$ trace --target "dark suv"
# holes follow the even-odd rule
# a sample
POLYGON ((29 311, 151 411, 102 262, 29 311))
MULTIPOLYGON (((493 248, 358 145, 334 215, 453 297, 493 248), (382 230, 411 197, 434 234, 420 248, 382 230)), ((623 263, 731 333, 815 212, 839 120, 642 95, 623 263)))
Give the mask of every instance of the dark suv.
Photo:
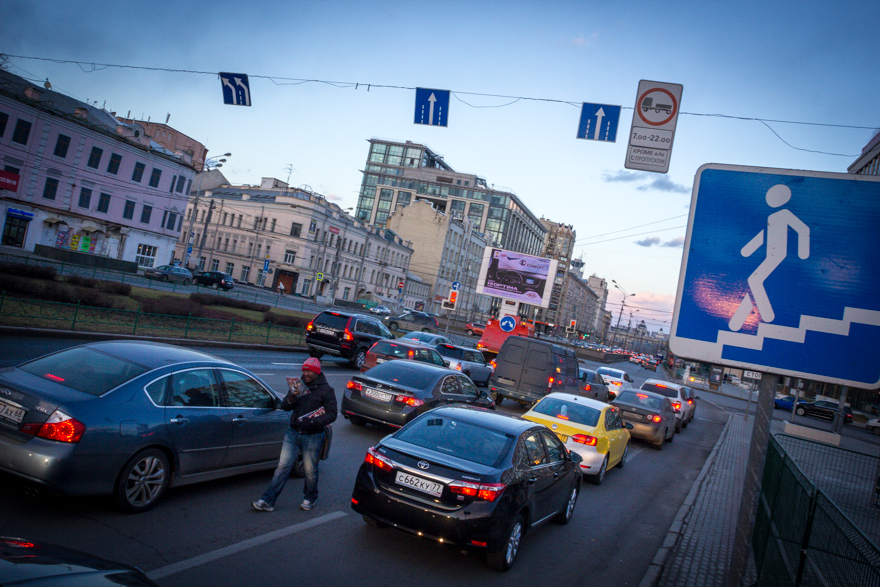
POLYGON ((320 358, 324 353, 348 359, 352 367, 359 369, 362 365, 367 352, 374 343, 382 339, 394 337, 384 325, 375 317, 333 310, 326 310, 315 317, 307 326, 306 341, 310 356, 320 358))
POLYGON ((439 323, 437 318, 426 313, 417 311, 410 311, 397 316, 387 316, 383 318, 383 322, 392 330, 421 331, 435 333, 439 330, 439 323))
POLYGON ((233 289, 234 285, 234 279, 229 275, 219 271, 210 271, 199 274, 194 278, 195 283, 207 287, 212 287, 215 289, 221 288, 227 291, 233 289))

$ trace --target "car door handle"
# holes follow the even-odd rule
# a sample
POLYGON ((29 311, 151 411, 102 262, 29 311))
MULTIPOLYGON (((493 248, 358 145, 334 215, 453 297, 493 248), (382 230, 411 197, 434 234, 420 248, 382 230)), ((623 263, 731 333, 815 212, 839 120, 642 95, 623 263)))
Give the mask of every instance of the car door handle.
POLYGON ((176 424, 185 424, 189 422, 189 418, 179 417, 180 416, 170 419, 170 422, 176 424))
POLYGON ((528 479, 528 483, 532 484, 536 483, 537 479, 537 477, 532 477, 528 479))
POLYGON ((244 423, 246 420, 246 418, 242 416, 238 416, 240 417, 233 418, 232 421, 234 423, 244 423))

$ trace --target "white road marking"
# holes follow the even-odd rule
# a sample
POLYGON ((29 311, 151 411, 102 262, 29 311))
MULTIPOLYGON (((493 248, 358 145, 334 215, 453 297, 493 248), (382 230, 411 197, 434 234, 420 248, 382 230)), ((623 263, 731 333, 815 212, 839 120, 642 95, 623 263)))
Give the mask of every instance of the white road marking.
POLYGON ((336 511, 295 525, 284 528, 225 547, 159 568, 147 573, 148 577, 154 581, 233 555, 237 553, 326 523, 348 515, 344 512, 336 511))

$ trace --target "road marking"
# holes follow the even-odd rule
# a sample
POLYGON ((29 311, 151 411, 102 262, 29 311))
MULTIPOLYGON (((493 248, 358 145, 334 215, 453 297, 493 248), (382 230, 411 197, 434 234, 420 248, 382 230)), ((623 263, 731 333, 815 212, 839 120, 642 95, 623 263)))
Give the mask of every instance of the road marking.
POLYGON ((155 581, 214 561, 263 544, 298 533, 346 516, 346 512, 336 511, 295 525, 284 528, 206 553, 151 571, 147 575, 151 580, 155 581))
POLYGON ((639 447, 628 451, 627 458, 626 462, 628 463, 632 461, 633 459, 644 451, 644 447, 639 447))

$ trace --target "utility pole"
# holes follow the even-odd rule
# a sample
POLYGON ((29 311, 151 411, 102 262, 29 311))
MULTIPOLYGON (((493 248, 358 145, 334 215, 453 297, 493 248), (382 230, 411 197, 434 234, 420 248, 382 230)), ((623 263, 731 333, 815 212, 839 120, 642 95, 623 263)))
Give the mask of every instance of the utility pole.
POLYGON ((193 230, 195 219, 198 209, 201 187, 201 183, 203 175, 212 168, 217 168, 222 167, 222 164, 227 161, 226 157, 232 157, 231 153, 226 153, 218 157, 206 158, 199 176, 199 180, 197 186, 196 193, 189 225, 186 237, 186 251, 184 255, 184 266, 188 265, 190 252, 191 240, 193 236, 193 230))
MULTIPOLYGON (((215 201, 212 199, 210 202, 209 208, 206 216, 202 234, 201 237, 198 250, 196 257, 196 266, 199 267, 200 263, 201 256, 205 243, 207 237, 207 233, 208 227, 211 221, 212 214, 215 201)), ((204 267, 200 267, 200 271, 204 271, 204 267)))

